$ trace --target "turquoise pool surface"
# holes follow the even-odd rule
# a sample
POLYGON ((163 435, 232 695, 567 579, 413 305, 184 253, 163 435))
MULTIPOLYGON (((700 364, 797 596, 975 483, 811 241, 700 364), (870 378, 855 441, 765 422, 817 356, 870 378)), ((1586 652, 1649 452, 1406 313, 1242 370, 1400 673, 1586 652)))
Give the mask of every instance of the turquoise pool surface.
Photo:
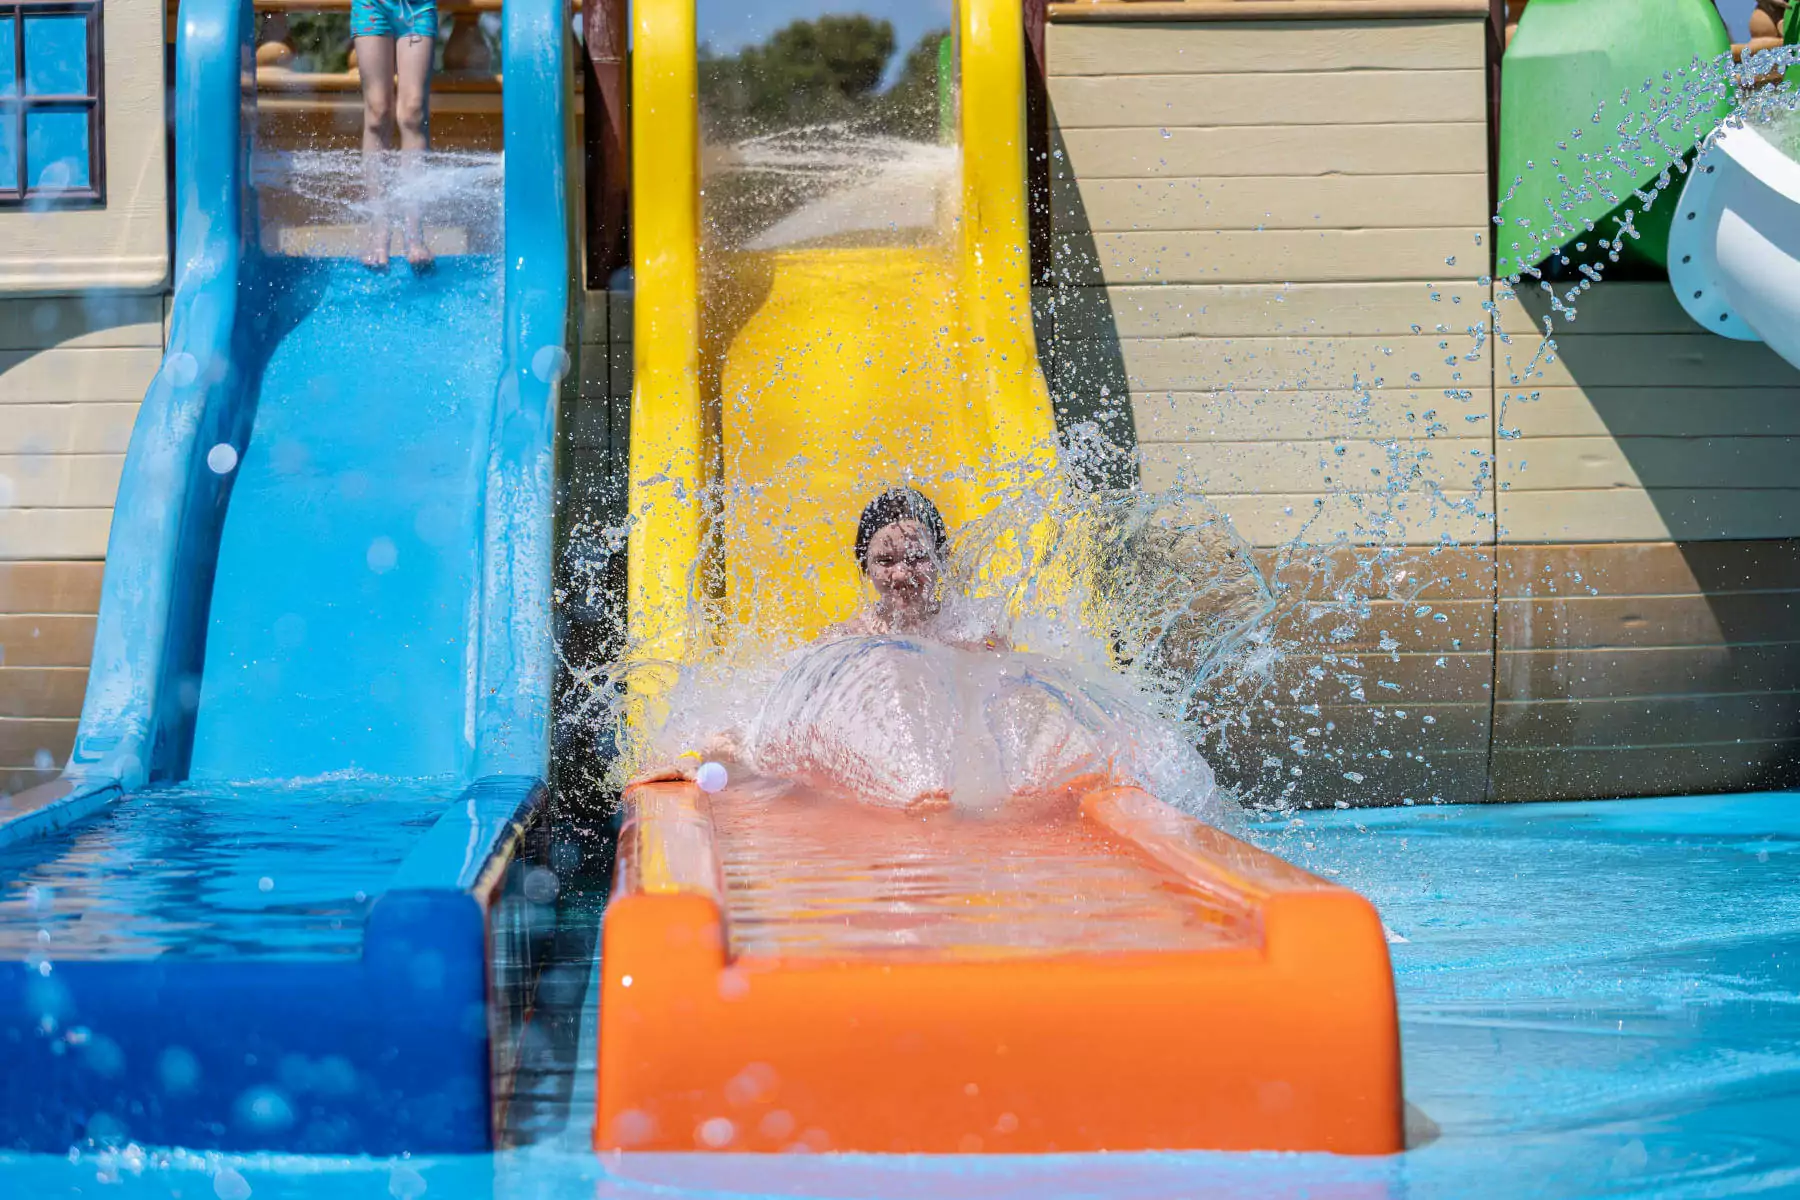
POLYGON ((460 784, 345 778, 297 783, 193 784, 159 786, 133 794, 85 822, 43 839, 0 848, 0 953, 12 959, 317 957, 360 954, 364 917, 404 858, 460 791, 460 784))
POLYGON ((645 1156, 603 1160, 583 1151, 586 1116, 579 1092, 560 1128, 541 1128, 532 1147, 475 1158, 394 1160, 206 1155, 179 1151, 73 1148, 68 1156, 0 1156, 0 1195, 345 1200, 354 1197, 741 1197, 1152 1200, 1198 1197, 1698 1197, 1800 1195, 1800 793, 1517 806, 1411 808, 1306 814, 1258 832, 1268 847, 1371 896, 1391 931, 1402 1013, 1407 1097, 1438 1133, 1408 1153, 1378 1160, 1278 1154, 1152 1153, 971 1158, 886 1156, 645 1156))

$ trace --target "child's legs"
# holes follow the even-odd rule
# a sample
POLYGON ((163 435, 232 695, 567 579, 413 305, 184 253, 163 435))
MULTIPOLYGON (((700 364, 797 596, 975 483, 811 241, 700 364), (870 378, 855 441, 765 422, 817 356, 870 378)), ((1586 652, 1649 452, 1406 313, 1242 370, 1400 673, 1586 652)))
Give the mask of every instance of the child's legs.
MULTIPOLYGON (((434 37, 402 36, 393 43, 397 61, 398 86, 396 112, 399 134, 401 168, 411 171, 419 154, 429 148, 429 118, 428 103, 430 80, 436 43, 434 37)), ((420 212, 416 203, 403 203, 403 218, 407 239, 417 242, 422 236, 420 212)))
POLYGON ((361 35, 356 38, 356 50, 364 104, 364 115, 362 147, 366 162, 394 146, 396 107, 395 77, 396 67, 396 39, 389 35, 361 35))
POLYGON ((386 262, 388 227, 385 199, 387 166, 385 158, 395 143, 395 38, 377 34, 356 36, 357 59, 364 101, 362 148, 367 202, 370 214, 370 244, 365 256, 376 267, 386 262))
POLYGON ((401 150, 415 152, 429 148, 429 122, 428 101, 435 46, 435 38, 404 36, 389 42, 396 59, 398 87, 396 112, 401 150))

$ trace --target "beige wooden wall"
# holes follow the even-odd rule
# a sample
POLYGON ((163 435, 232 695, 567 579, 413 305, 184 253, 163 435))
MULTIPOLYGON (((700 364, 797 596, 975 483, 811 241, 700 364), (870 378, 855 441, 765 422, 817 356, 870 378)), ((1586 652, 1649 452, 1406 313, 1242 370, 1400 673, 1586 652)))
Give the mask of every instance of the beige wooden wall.
POLYGON ((0 211, 0 795, 42 781, 66 762, 83 696, 112 506, 137 407, 162 358, 169 259, 162 6, 153 4, 109 4, 104 27, 106 197, 103 205, 70 210, 0 211))
POLYGON ((1317 20, 1225 21, 1230 6, 1199 1, 1162 23, 1133 20, 1126 5, 1053 5, 1048 40, 1058 281, 1043 298, 1053 379, 1066 405, 1104 390, 1128 397, 1147 485, 1184 479, 1216 500, 1250 541, 1268 548, 1298 537, 1325 547, 1262 560, 1286 593, 1273 686, 1215 758, 1225 776, 1260 798, 1361 803, 1417 798, 1530 800, 1717 790, 1800 784, 1800 475, 1800 375, 1763 347, 1722 340, 1688 321, 1663 281, 1605 282, 1584 297, 1546 355, 1541 291, 1496 299, 1499 338, 1471 360, 1469 332, 1494 290, 1483 283, 1488 131, 1482 17, 1324 19, 1350 6, 1315 0, 1317 20), (1325 506, 1311 528, 1301 524, 1315 499, 1325 506))
POLYGON ((39 782, 66 761, 83 695, 112 506, 137 407, 160 362, 163 348, 163 296, 100 293, 82 297, 0 297, 0 794, 39 782))
POLYGON ((1693 325, 1663 282, 1613 282, 1580 297, 1574 319, 1557 318, 1553 362, 1538 332, 1551 304, 1541 289, 1501 300, 1498 313, 1509 340, 1496 355, 1500 455, 1498 658, 1492 791, 1501 800, 1737 789, 1800 783, 1800 411, 1800 374, 1762 345, 1729 341, 1693 325))
POLYGON ((1494 490, 1492 365, 1472 332, 1486 318, 1487 110, 1484 7, 1461 16, 1394 19, 1071 21, 1069 5, 1053 7, 1046 52, 1052 127, 1055 286, 1049 289, 1048 352, 1053 389, 1075 408, 1101 392, 1128 397, 1147 487, 1181 482, 1213 499, 1252 544, 1272 548, 1299 538, 1332 549, 1301 555, 1278 574, 1290 592, 1270 705, 1244 715, 1253 723, 1213 751, 1223 774, 1261 797, 1326 803, 1478 799, 1484 794, 1492 707, 1494 490))

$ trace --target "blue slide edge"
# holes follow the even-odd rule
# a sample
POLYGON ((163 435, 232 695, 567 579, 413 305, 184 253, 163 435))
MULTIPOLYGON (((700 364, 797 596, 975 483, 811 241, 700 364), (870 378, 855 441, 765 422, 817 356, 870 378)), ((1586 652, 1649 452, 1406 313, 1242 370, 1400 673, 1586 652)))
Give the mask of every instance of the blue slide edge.
POLYGON ((256 212, 250 172, 253 94, 240 87, 246 65, 254 59, 254 17, 249 0, 185 0, 177 28, 175 282, 168 347, 138 412, 116 496, 87 690, 71 759, 60 779, 10 798, 0 816, 0 846, 47 833, 82 819, 158 776, 170 738, 191 726, 193 704, 180 704, 180 670, 197 673, 214 562, 230 479, 206 468, 205 451, 222 440, 242 444, 247 382, 239 368, 245 346, 236 300, 255 272, 256 212))
MULTIPOLYGON (((222 440, 242 446, 249 406, 240 362, 247 360, 236 300, 257 268, 256 207, 250 172, 254 96, 239 86, 254 54, 254 17, 248 0, 184 0, 177 34, 176 137, 177 265, 168 350, 137 417, 117 495, 86 697, 70 763, 59 779, 0 801, 0 846, 35 837, 79 821, 123 795, 172 774, 171 749, 191 737, 194 708, 190 680, 199 674, 212 574, 231 479, 207 468, 206 452, 222 440)), ((551 599, 556 412, 574 343, 572 207, 566 167, 573 129, 568 97, 568 48, 560 8, 546 0, 522 0, 506 5, 504 359, 489 442, 483 521, 475 775, 538 775, 547 773, 553 665, 551 599)))

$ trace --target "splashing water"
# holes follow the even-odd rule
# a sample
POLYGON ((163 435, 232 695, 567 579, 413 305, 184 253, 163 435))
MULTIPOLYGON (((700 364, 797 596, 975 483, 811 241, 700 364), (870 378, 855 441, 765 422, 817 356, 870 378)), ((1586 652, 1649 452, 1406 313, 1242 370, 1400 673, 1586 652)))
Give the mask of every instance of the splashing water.
POLYGON ((397 224, 404 214, 416 211, 427 228, 454 232, 449 241, 452 253, 497 253, 501 245, 504 177, 504 157, 497 153, 426 151, 409 158, 390 153, 372 168, 357 150, 312 149, 257 153, 252 172, 261 197, 266 245, 292 253, 322 243, 318 227, 365 226, 383 217, 397 224), (383 190, 377 198, 370 198, 371 169, 383 190))
MULTIPOLYGON (((1557 323, 1571 324, 1577 319, 1579 299, 1604 278, 1603 264, 1573 262, 1568 250, 1587 251, 1584 235, 1592 235, 1609 263, 1618 263, 1624 240, 1640 236, 1632 221, 1692 169, 1686 154, 1670 146, 1661 131, 1691 123, 1729 98, 1732 111, 1699 142, 1696 159, 1728 128, 1752 125, 1767 134, 1786 154, 1800 155, 1800 90, 1778 81, 1800 58, 1800 47, 1783 45, 1745 55, 1740 63, 1727 54, 1711 62, 1699 61, 1644 83, 1639 95, 1661 97, 1638 105, 1612 126, 1616 137, 1594 152, 1569 149, 1569 164, 1557 159, 1539 167, 1581 176, 1567 185, 1542 228, 1528 229, 1528 252, 1512 244, 1516 260, 1536 263, 1497 280, 1495 302, 1487 305, 1493 340, 1505 347, 1513 341, 1501 323, 1500 304, 1535 290, 1548 302, 1541 326, 1542 340, 1523 365, 1515 365, 1510 356, 1503 365, 1506 385, 1525 389, 1555 361, 1557 323), (1562 217, 1593 189, 1610 199, 1634 199, 1637 207, 1624 207, 1613 230, 1575 227, 1562 217), (1650 171, 1656 174, 1643 188, 1637 184, 1650 171), (1567 281, 1570 268, 1581 278, 1567 281)), ((1508 405, 1539 400, 1537 391, 1496 390, 1495 437, 1515 441, 1523 432, 1507 423, 1508 405)), ((1607 125, 1604 105, 1592 118, 1593 125, 1607 125)), ((1571 145, 1580 138, 1580 130, 1571 130, 1571 145)))
MULTIPOLYGON (((1211 682, 1255 673, 1265 653, 1258 639, 1274 600, 1245 548, 1211 506, 1197 496, 1080 486, 1067 466, 1054 476, 1014 483, 989 513, 958 530, 942 575, 941 607, 928 635, 807 640, 802 630, 773 631, 760 619, 730 619, 772 607, 741 596, 729 606, 711 592, 707 572, 695 572, 689 644, 708 648, 687 665, 635 661, 630 651, 589 678, 588 694, 566 719, 623 737, 621 776, 648 759, 673 758, 728 730, 731 751, 759 771, 882 806, 991 809, 1009 796, 1050 792, 1097 778, 1136 783, 1197 813, 1222 820, 1225 804, 1196 745, 1219 697, 1211 682), (653 675, 674 683, 665 708, 650 714, 618 686, 653 675)), ((730 546, 751 496, 723 487, 708 497, 712 523, 730 546)), ((780 588, 779 572, 746 578, 749 588, 780 588)))
MULTIPOLYGON (((1102 763, 1196 812, 1216 815, 1221 808, 1206 761, 1244 760, 1231 781, 1243 803, 1278 810, 1305 799, 1302 781, 1321 778, 1355 799, 1369 761, 1427 760, 1435 716, 1410 710, 1385 672, 1407 624, 1442 630, 1450 619, 1432 588, 1456 569, 1442 555, 1462 542, 1446 533, 1425 546, 1405 535, 1423 519, 1496 529, 1494 452, 1482 449, 1450 461, 1443 446, 1484 357, 1512 353, 1501 306, 1529 288, 1544 291, 1555 320, 1568 321, 1603 269, 1587 262, 1568 280, 1552 251, 1588 236, 1612 251, 1637 234, 1632 218, 1689 168, 1659 131, 1733 97, 1732 122, 1753 121, 1793 147, 1793 91, 1750 85, 1800 57, 1791 47, 1673 72, 1616 124, 1614 144, 1541 165, 1569 175, 1561 210, 1593 188, 1621 198, 1654 174, 1612 229, 1582 231, 1547 219, 1525 233, 1538 266, 1478 286, 1495 292, 1448 320, 1420 320, 1413 334, 1435 333, 1447 367, 1444 408, 1405 413, 1408 437, 1373 438, 1375 487, 1351 480, 1341 444, 1321 460, 1331 488, 1282 545, 1257 557, 1181 471, 1167 488, 1094 486, 1097 426, 1065 427, 1061 466, 1049 477, 1015 480, 956 534, 943 579, 942 645, 907 639, 837 641, 809 649, 802 631, 746 620, 758 589, 784 604, 773 581, 702 564, 691 577, 689 644, 705 650, 685 666, 639 660, 624 641, 601 663, 569 663, 578 685, 563 718, 569 731, 618 743, 614 786, 649 756, 692 746, 710 730, 733 729, 743 750, 818 786, 834 777, 889 805, 928 798, 977 809, 1021 788, 1054 786, 1102 763), (665 707, 647 713, 628 684, 649 675, 669 686, 665 707), (1333 705, 1371 715, 1374 741, 1337 727, 1333 705), (959 645, 992 635, 1019 649, 998 657, 959 645)), ((946 148, 904 143, 885 156, 858 134, 804 129, 743 142, 716 158, 714 179, 789 180, 760 219, 708 226, 714 242, 754 249, 861 237, 856 224, 809 223, 808 213, 854 213, 833 198, 870 185, 956 171, 946 148)), ((780 543, 806 534, 786 487, 816 464, 799 460, 764 473, 757 485, 714 489, 706 501, 715 547, 752 535, 780 543)), ((567 592, 594 602, 615 570, 629 521, 599 521, 579 530, 567 592)), ((1369 365, 1324 363, 1304 387, 1329 387, 1348 374, 1350 400, 1329 417, 1352 433, 1371 422, 1381 389, 1394 387, 1379 359, 1369 365)), ((1507 360, 1495 394, 1493 446, 1520 435, 1506 424, 1507 404, 1536 396, 1516 390, 1555 360, 1554 321, 1548 315, 1524 365, 1507 360)), ((987 465, 869 480, 869 495, 890 482, 933 488, 974 482, 987 465)), ((822 552, 798 576, 817 585, 849 561, 848 534, 842 552, 822 552)), ((1462 297, 1434 283, 1420 307, 1458 304, 1462 297)), ((1448 627, 1449 654, 1486 652, 1448 627)), ((1101 411, 1124 407, 1126 396, 1102 396, 1101 411)), ((718 188, 709 187, 708 204, 730 212, 718 188)), ((1478 237, 1471 258, 1490 253, 1478 237)))
POLYGON ((783 130, 726 144, 710 144, 703 149, 706 233, 711 248, 763 251, 806 245, 920 245, 933 239, 960 171, 957 147, 912 141, 835 123, 783 130))

